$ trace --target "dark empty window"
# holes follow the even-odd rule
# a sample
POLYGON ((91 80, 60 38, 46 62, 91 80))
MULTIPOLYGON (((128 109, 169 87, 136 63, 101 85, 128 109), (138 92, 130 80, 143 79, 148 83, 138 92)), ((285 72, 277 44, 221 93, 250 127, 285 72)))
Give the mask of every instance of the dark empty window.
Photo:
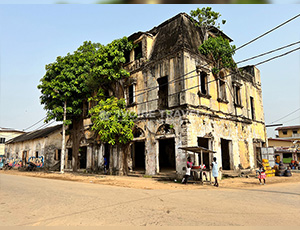
POLYGON ((2 143, 0 144, 5 143, 5 138, 0 138, 0 143, 2 143))
POLYGON ((220 79, 219 80, 219 98, 223 100, 226 100, 226 82, 224 80, 220 79))
POLYGON ((61 149, 56 149, 55 153, 54 160, 59 161, 61 158, 61 149))
POLYGON ((158 79, 157 80, 159 85, 158 98, 158 105, 159 109, 164 109, 168 108, 168 76, 164 76, 166 77, 162 77, 158 79))
POLYGON ((241 105, 241 98, 240 87, 235 85, 233 85, 235 97, 235 101, 234 101, 236 105, 241 105))
POLYGON ((130 51, 125 51, 124 55, 126 62, 126 63, 130 62, 130 51))
POLYGON ((201 94, 207 95, 208 93, 208 87, 207 78, 207 74, 205 72, 201 72, 199 77, 199 81, 200 89, 201 94))
POLYGON ((142 58, 142 42, 140 42, 136 44, 134 50, 134 56, 135 60, 137 60, 141 58, 142 58))
POLYGON ((287 135, 287 130, 284 130, 282 131, 283 135, 287 135))
POLYGON ((68 148, 68 159, 69 161, 72 160, 72 148, 68 148))
POLYGON ((250 101, 251 111, 251 117, 254 121, 255 118, 255 114, 254 101, 253 97, 250 97, 250 101))
POLYGON ((38 158, 39 156, 38 151, 36 151, 35 157, 38 158))
POLYGON ((133 84, 129 86, 128 89, 128 102, 129 104, 133 104, 135 101, 135 85, 133 84))
POLYGON ((293 134, 297 134, 298 133, 297 130, 293 130, 293 134))

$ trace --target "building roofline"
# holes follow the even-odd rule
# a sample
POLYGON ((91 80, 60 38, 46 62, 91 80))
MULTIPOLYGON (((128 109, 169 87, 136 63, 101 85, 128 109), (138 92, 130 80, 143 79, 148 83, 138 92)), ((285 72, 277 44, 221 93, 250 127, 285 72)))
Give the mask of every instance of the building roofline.
POLYGON ((25 133, 7 141, 5 144, 10 144, 20 142, 37 139, 40 138, 46 137, 50 134, 62 128, 62 124, 60 124, 58 125, 49 127, 42 129, 29 132, 25 133))
POLYGON ((293 126, 282 126, 275 129, 276 130, 285 130, 296 129, 300 129, 300 125, 297 125, 293 126))
MULTIPOLYGON (((137 38, 143 34, 149 34, 154 35, 156 34, 158 29, 164 26, 180 17, 184 17, 188 18, 192 23, 194 19, 191 16, 184 12, 182 12, 168 19, 157 26, 155 26, 151 29, 145 32, 140 31, 132 34, 128 37, 130 41, 132 38, 132 40, 139 39, 137 38)), ((214 32, 220 33, 223 37, 227 38, 230 42, 234 41, 222 31, 217 28, 213 26, 209 26, 214 30, 214 32)))

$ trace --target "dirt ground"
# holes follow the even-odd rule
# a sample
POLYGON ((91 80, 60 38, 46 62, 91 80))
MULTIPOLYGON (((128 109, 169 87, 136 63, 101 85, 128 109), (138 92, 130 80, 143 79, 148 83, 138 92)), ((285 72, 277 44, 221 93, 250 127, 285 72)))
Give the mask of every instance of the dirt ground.
MULTIPOLYGON (((156 178, 148 178, 140 176, 116 176, 106 175, 90 174, 70 173, 66 173, 62 174, 58 172, 53 172, 49 173, 43 172, 24 172, 16 170, 1 170, 0 173, 14 175, 55 179, 99 184, 123 187, 140 189, 157 190, 161 189, 168 190, 179 190, 208 189, 217 189, 209 183, 205 182, 204 185, 199 184, 191 182, 186 185, 181 184, 179 181, 161 181, 156 178)), ((250 176, 249 178, 243 177, 227 178, 223 179, 219 182, 220 186, 218 189, 225 188, 248 188, 260 186, 258 179, 250 176)), ((300 173, 293 173, 292 177, 266 177, 266 184, 294 183, 300 183, 300 173)))

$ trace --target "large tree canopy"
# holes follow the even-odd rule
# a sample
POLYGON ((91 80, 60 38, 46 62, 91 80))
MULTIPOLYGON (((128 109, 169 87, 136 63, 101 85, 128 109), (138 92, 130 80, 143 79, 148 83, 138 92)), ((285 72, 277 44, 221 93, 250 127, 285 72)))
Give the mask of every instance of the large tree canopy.
POLYGON ((83 114, 83 104, 96 92, 100 89, 108 87, 118 80, 128 77, 129 73, 122 68, 125 61, 125 53, 131 50, 133 46, 125 36, 124 38, 116 40, 106 45, 102 45, 98 43, 85 42, 72 54, 68 53, 65 57, 58 57, 54 63, 46 65, 46 73, 38 86, 41 91, 41 102, 47 112, 46 122, 52 120, 63 121, 63 108, 64 102, 67 102, 67 119, 66 124, 73 124, 73 132, 71 129, 71 134, 73 145, 73 155, 75 162, 72 169, 76 172, 77 168, 79 145, 79 137, 78 133, 83 129, 83 119, 85 114, 83 114))
POLYGON ((132 49, 133 45, 124 36, 124 38, 116 40, 107 45, 102 45, 98 43, 85 42, 72 54, 68 53, 65 57, 57 57, 56 62, 46 65, 46 75, 41 80, 41 84, 37 86, 42 92, 41 101, 47 113, 47 121, 54 119, 58 121, 62 121, 63 109, 63 105, 64 101, 67 101, 67 119, 71 121, 73 116, 80 116, 82 113, 82 105, 83 101, 88 99, 94 91, 99 89, 102 85, 109 84, 112 82, 129 76, 129 73, 122 68, 122 64, 125 63, 124 53, 127 51, 132 49))

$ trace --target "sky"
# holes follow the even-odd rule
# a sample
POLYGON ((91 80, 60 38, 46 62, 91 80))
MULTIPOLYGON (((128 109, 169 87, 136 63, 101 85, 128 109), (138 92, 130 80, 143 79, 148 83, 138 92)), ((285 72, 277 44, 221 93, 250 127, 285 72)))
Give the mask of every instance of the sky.
MULTIPOLYGON (((63 56, 74 51, 85 41, 99 42, 105 45, 115 39, 130 35, 138 31, 145 31, 149 30, 181 12, 188 13, 197 7, 201 8, 208 5, 134 5, 70 4, 66 5, 56 4, 0 4, 0 127, 10 128, 29 131, 43 126, 42 121, 30 129, 26 129, 47 115, 40 103, 40 92, 37 88, 39 81, 45 74, 45 65, 54 62, 57 56, 63 56)), ((293 113, 277 122, 286 125, 300 125, 300 50, 288 55, 258 66, 261 72, 264 110, 266 124, 271 124, 275 121, 291 113, 293 113)), ((211 5, 214 11, 220 12, 222 17, 228 21, 221 29, 235 41, 231 42, 238 47, 300 13, 300 4, 270 4, 268 5, 211 5)), ((289 23, 236 52, 234 59, 238 61, 296 42, 300 40, 300 16, 289 23)), ((286 50, 274 53, 264 57, 243 63, 243 65, 253 65, 267 59, 286 52, 299 46, 299 44, 286 50)), ((267 128, 268 136, 275 136, 274 127, 267 128)))

